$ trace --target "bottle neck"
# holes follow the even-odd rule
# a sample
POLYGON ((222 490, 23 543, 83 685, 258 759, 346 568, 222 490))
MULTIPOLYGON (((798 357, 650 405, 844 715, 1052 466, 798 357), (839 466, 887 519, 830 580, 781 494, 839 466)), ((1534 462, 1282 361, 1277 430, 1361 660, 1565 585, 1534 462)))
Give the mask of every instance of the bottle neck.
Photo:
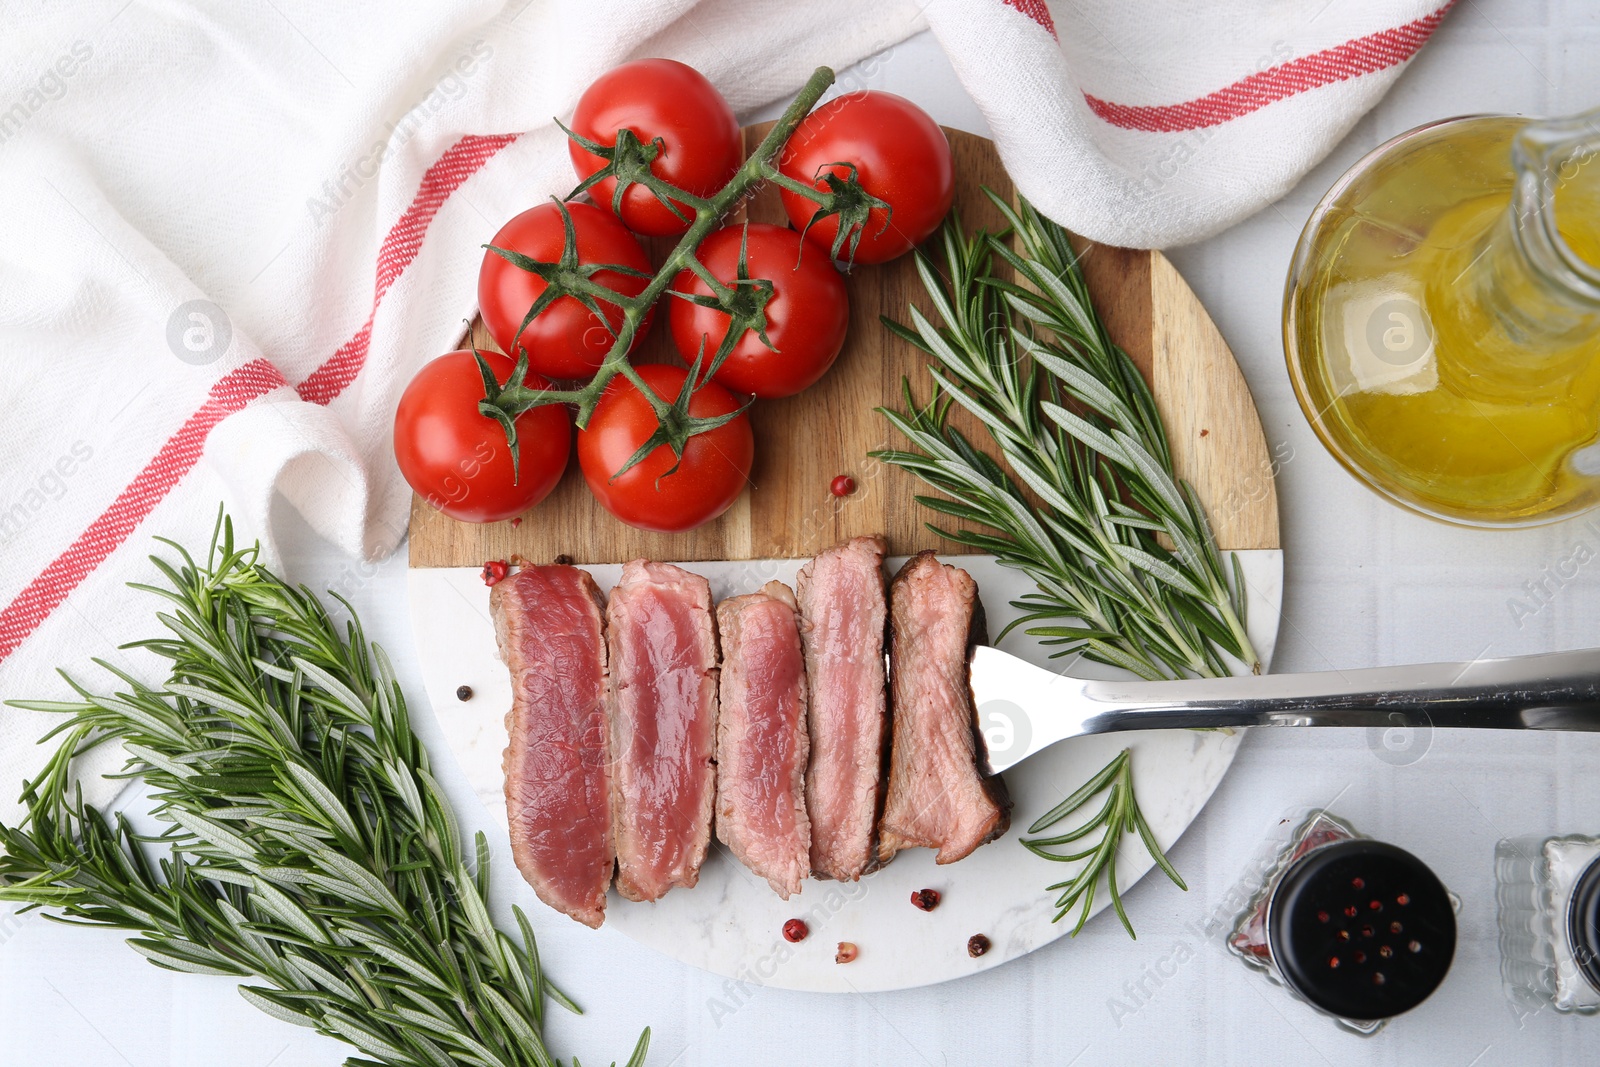
POLYGON ((1591 217, 1600 197, 1600 113, 1599 109, 1573 118, 1532 123, 1519 132, 1511 145, 1515 179, 1511 202, 1471 249, 1472 256, 1460 280, 1461 305, 1471 308, 1472 328, 1483 334, 1499 334, 1494 349, 1515 354, 1514 359, 1528 369, 1552 370, 1552 362, 1588 363, 1600 333, 1600 266, 1578 255, 1566 233, 1583 233, 1600 243, 1600 217, 1591 217))

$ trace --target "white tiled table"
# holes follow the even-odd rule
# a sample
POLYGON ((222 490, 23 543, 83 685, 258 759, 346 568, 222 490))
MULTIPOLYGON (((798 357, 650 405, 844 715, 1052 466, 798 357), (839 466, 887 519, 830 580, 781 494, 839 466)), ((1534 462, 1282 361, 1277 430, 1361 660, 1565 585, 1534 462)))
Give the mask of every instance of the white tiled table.
MULTIPOLYGON (((555 1012, 554 1047, 594 1064, 625 1056, 640 1025, 654 1027, 652 1063, 1007 1064, 1395 1064, 1468 1065, 1595 1062, 1600 1056, 1600 1019, 1515 1018, 1499 988, 1491 861, 1494 841, 1511 834, 1600 830, 1600 736, 1435 734, 1415 739, 1420 758, 1405 764, 1379 758, 1364 732, 1279 731, 1251 738, 1215 798, 1171 854, 1192 887, 1187 895, 1152 877, 1127 895, 1139 942, 1103 915, 1078 937, 971 980, 902 993, 842 998, 761 990, 750 996, 606 932, 596 935, 533 908, 549 969, 590 1012, 581 1020, 555 1012), (1329 803, 1363 829, 1419 852, 1464 899, 1457 963, 1439 994, 1374 1040, 1354 1038, 1298 1008, 1196 936, 1194 925, 1210 914, 1269 825, 1288 807, 1329 803)), ((1520 622, 1510 603, 1582 542, 1600 557, 1600 520, 1520 532, 1478 532, 1435 525, 1385 505, 1344 474, 1316 443, 1296 406, 1283 369, 1278 324, 1283 274, 1300 226, 1317 197, 1350 162, 1385 138, 1429 119, 1470 112, 1562 113, 1600 104, 1600 4, 1578 0, 1464 0, 1391 94, 1296 191, 1221 237, 1171 254, 1231 342, 1255 394, 1271 445, 1293 449, 1279 479, 1288 588, 1277 669, 1303 670, 1538 651, 1600 643, 1600 565, 1587 566, 1520 622)), ((243 1004, 227 980, 170 975, 147 966, 111 936, 0 914, 0 1065, 293 1067, 339 1063, 344 1047, 265 1018, 243 1004)), ((376 567, 339 558, 284 510, 288 570, 299 579, 344 590, 397 661, 409 691, 420 693, 405 622, 403 558, 376 567)), ((944 122, 982 133, 983 121, 926 35, 872 62, 860 80, 914 97, 944 122)), ((500 849, 496 891, 501 902, 532 901, 500 849)), ((488 825, 448 761, 441 772, 469 820, 488 825)))

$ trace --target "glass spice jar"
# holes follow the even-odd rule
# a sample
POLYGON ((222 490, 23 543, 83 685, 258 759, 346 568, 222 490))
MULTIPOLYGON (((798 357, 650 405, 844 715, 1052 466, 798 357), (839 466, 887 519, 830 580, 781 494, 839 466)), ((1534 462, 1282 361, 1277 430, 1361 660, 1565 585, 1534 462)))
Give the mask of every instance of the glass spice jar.
POLYGON ((1519 837, 1498 842, 1495 857, 1501 974, 1507 994, 1521 1014, 1531 1014, 1547 1006, 1563 1013, 1592 1014, 1600 1010, 1600 838, 1575 835, 1560 837, 1519 837))
POLYGON ((1222 929, 1225 947, 1232 955, 1345 1028, 1366 1036, 1377 1032, 1392 1018, 1421 1004, 1442 983, 1455 955, 1457 900, 1423 862, 1401 848, 1365 837, 1345 822, 1323 810, 1301 810, 1284 819, 1228 898, 1234 909, 1222 929))

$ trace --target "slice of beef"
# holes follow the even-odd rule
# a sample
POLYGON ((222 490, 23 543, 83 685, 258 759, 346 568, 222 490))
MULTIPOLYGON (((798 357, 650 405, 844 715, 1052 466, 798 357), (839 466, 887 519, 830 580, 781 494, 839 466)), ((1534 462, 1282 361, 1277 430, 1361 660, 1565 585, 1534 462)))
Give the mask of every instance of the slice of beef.
POLYGON ((501 656, 510 669, 514 703, 506 718, 509 743, 504 756, 505 788, 513 854, 520 871, 546 904, 593 928, 602 925, 614 864, 609 782, 610 751, 606 719, 607 668, 602 595, 589 573, 569 566, 531 566, 494 584, 490 592, 490 605, 501 656))
POLYGON ((612 776, 612 818, 615 826, 619 893, 631 901, 654 901, 675 886, 694 886, 710 840, 715 790, 714 765, 717 707, 717 652, 709 584, 704 578, 672 565, 638 560, 628 563, 611 592, 607 614, 611 670, 610 720, 614 764, 612 776))
POLYGON ((887 613, 882 568, 885 543, 881 537, 858 537, 824 552, 801 568, 796 587, 802 619, 802 639, 811 701, 809 719, 811 754, 806 783, 807 808, 811 823, 811 868, 817 876, 854 882, 875 865, 874 837, 883 781, 883 757, 888 721, 885 685, 884 636, 887 613))
POLYGON ((937 863, 955 862, 1005 832, 1009 825, 1010 800, 999 777, 983 778, 978 768, 978 722, 970 687, 968 660, 973 645, 986 641, 984 616, 975 581, 963 570, 940 563, 931 551, 909 559, 890 585, 893 734, 888 794, 880 826, 879 859, 885 862, 901 849, 920 846, 938 849, 937 863))
POLYGON ((716 611, 722 654, 717 755, 717 836, 746 867, 766 880, 784 900, 797 892, 810 871, 810 822, 806 810, 804 788, 810 745, 807 729, 807 688, 796 599, 788 587, 773 580, 759 592, 722 601, 716 611))

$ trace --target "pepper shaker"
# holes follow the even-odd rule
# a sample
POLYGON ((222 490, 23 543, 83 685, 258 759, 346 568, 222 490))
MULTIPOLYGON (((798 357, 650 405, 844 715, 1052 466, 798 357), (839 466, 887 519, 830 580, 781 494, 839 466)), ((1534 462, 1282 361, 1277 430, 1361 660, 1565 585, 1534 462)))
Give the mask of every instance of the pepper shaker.
POLYGON ((1249 901, 1228 923, 1223 941, 1231 954, 1347 1029, 1365 1035, 1377 1033, 1390 1019, 1419 1005, 1440 985, 1452 964, 1455 946, 1457 902, 1425 863, 1402 848, 1366 837, 1325 810, 1302 811, 1279 823, 1293 830, 1270 839, 1229 899, 1249 901))

